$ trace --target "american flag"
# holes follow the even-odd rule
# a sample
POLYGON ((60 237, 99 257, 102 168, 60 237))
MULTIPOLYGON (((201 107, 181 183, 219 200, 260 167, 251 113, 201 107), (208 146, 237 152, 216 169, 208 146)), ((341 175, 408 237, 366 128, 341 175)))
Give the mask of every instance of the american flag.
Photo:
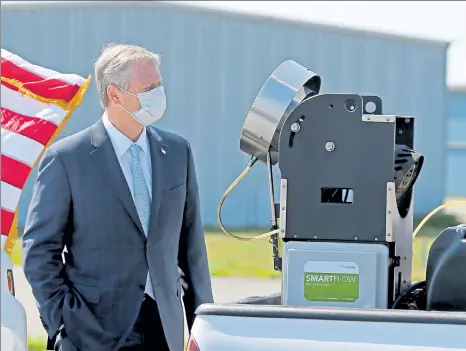
POLYGON ((65 124, 76 107, 80 104, 90 81, 90 75, 87 79, 75 74, 63 74, 46 68, 31 64, 20 57, 2 48, 1 53, 1 245, 10 254, 15 244, 16 238, 16 220, 19 200, 24 186, 33 168, 40 159, 43 152, 55 138, 65 124))

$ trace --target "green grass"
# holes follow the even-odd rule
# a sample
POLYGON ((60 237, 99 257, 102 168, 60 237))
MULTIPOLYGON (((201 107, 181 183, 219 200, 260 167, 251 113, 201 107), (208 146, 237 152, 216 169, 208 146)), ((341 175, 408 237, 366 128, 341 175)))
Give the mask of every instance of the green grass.
MULTIPOLYGON (((246 242, 236 240, 217 231, 209 230, 206 234, 206 240, 211 274, 215 276, 240 277, 279 278, 282 274, 273 270, 272 245, 265 239, 246 242)), ((424 278, 425 274, 425 264, 423 258, 427 257, 427 252, 432 241, 432 237, 441 231, 434 228, 427 228, 421 233, 423 236, 415 240, 414 244, 413 271, 413 280, 420 280, 424 278)), ((18 240, 17 244, 13 252, 12 259, 15 264, 21 264, 21 241, 18 240)), ((234 233, 238 235, 245 236, 261 233, 259 229, 255 234, 250 231, 234 233)))
POLYGON ((46 350, 46 340, 42 338, 29 338, 28 341, 28 351, 42 351, 46 350))
MULTIPOLYGON (((218 232, 206 233, 206 242, 208 254, 210 271, 212 275, 218 276, 237 277, 246 277, 275 278, 280 277, 280 273, 273 270, 272 245, 265 239, 250 241, 240 241, 218 232)), ((247 232, 238 232, 233 234, 241 236, 248 236, 263 233, 260 230, 255 233, 247 232)))

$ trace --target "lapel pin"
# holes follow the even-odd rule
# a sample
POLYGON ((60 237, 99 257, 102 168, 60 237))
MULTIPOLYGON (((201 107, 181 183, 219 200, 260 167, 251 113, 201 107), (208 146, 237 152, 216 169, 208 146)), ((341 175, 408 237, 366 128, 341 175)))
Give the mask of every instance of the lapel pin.
POLYGON ((166 150, 162 148, 161 149, 162 154, 166 155, 166 150))

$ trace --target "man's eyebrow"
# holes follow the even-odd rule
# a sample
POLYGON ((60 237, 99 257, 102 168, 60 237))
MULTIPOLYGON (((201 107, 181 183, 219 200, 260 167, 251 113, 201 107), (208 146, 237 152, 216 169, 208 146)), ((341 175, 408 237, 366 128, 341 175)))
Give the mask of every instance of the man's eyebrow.
POLYGON ((162 81, 158 81, 158 82, 145 87, 144 89, 143 87, 143 91, 148 91, 156 88, 162 85, 163 84, 162 81))

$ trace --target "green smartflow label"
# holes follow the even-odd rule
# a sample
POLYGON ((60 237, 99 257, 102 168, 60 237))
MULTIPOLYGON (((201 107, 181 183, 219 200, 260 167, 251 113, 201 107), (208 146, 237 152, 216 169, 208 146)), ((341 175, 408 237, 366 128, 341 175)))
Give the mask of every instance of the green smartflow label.
POLYGON ((304 278, 304 297, 309 301, 342 302, 355 302, 359 297, 359 268, 354 262, 314 262, 310 261, 305 265, 304 278))

